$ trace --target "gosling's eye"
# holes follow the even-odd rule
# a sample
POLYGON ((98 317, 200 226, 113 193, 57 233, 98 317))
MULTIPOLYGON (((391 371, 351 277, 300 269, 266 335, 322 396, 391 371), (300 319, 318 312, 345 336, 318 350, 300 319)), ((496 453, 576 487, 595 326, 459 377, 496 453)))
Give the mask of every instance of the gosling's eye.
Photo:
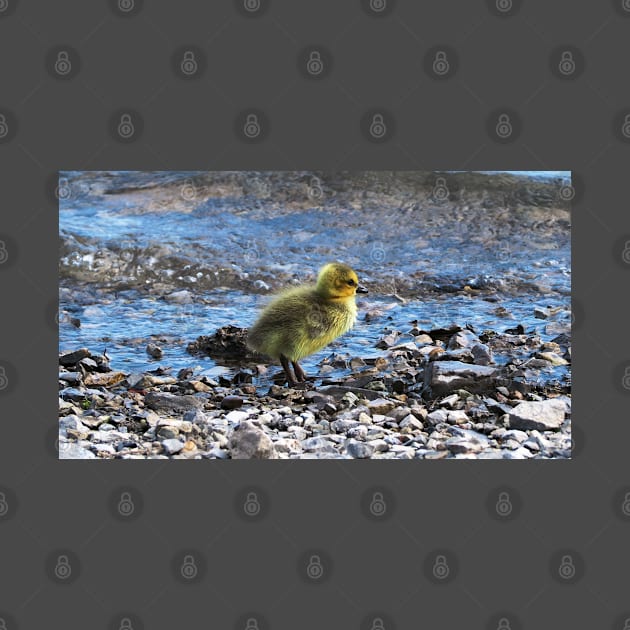
POLYGON ((349 279, 348 281, 347 279, 347 284, 354 287, 355 283, 353 279, 349 279))

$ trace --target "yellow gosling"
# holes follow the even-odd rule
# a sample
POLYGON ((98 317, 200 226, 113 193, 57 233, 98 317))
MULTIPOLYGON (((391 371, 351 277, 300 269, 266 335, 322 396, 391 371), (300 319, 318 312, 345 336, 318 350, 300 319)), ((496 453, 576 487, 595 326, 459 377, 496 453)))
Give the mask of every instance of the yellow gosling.
POLYGON ((315 285, 305 285, 286 290, 276 297, 261 313, 257 321, 249 331, 247 343, 251 349, 280 360, 290 387, 305 380, 306 376, 298 361, 303 358, 323 348, 354 325, 357 314, 355 293, 367 293, 367 289, 359 285, 357 275, 351 267, 340 263, 330 263, 321 268, 315 285), (293 367, 293 375, 289 366, 289 360, 293 367))

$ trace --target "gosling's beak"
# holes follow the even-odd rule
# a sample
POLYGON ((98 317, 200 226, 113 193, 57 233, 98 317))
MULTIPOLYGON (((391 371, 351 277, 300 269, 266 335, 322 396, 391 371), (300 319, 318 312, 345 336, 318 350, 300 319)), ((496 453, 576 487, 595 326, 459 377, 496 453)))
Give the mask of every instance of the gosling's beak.
POLYGON ((368 293, 368 289, 365 287, 361 285, 358 285, 356 291, 356 293, 368 293))

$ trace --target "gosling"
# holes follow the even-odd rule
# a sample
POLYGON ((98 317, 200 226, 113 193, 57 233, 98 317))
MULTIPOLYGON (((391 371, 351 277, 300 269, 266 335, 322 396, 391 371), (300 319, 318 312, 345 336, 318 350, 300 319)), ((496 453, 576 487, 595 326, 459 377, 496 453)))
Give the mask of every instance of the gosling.
POLYGON ((368 293, 367 289, 359 285, 357 275, 351 267, 340 263, 329 263, 320 269, 316 285, 305 285, 285 290, 264 309, 248 334, 247 345, 253 350, 280 360, 289 386, 294 387, 297 383, 306 381, 306 374, 299 364, 299 360, 323 348, 352 327, 356 321, 357 313, 355 293, 368 293), (292 364, 294 373, 290 369, 289 360, 292 364))

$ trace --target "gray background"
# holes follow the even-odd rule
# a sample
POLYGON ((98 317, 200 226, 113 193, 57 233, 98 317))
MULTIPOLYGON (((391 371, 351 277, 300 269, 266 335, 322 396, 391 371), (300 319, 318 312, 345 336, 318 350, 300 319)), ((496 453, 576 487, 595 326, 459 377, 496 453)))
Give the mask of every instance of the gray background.
POLYGON ((8 628, 246 628, 248 617, 261 629, 379 628, 420 628, 623 628, 630 615, 630 520, 622 510, 625 492, 630 492, 628 394, 621 379, 629 362, 626 295, 629 269, 621 254, 630 235, 627 198, 630 143, 621 126, 630 108, 630 14, 621 2, 498 0, 505 13, 483 0, 389 2, 384 11, 370 15, 368 2, 271 0, 249 16, 235 1, 147 0, 123 16, 114 2, 0 0, 0 112, 7 126, 0 141, 0 234, 8 256, 0 266, 1 307, 0 362, 7 380, 0 392, 0 543, 0 617, 8 628), (311 169, 572 169, 577 175, 574 220, 575 459, 567 462, 303 462, 299 463, 199 462, 58 462, 55 449, 56 389, 57 202, 54 195, 54 172, 65 169, 311 169), (384 142, 370 142, 361 127, 362 115, 380 108, 391 124, 384 142), (265 127, 261 142, 245 142, 235 121, 247 110, 259 111, 265 127), (248 522, 236 500, 252 483, 262 489, 263 517, 248 522), (374 487, 386 489, 387 517, 378 523, 362 506, 374 487), (184 79, 171 55, 192 47, 198 52, 198 76, 184 79), (320 47, 326 67, 320 78, 309 77, 302 66, 307 46, 320 47), (451 53, 449 76, 435 78, 425 56, 438 47, 451 53), (508 488, 518 509, 504 523, 492 509, 499 488, 508 488), (304 556, 321 551, 325 581, 312 583, 304 576, 304 556), (446 582, 431 579, 430 562, 443 549, 453 571, 446 582), (515 134, 505 143, 491 132, 499 113, 510 112, 515 134), (133 114, 134 137, 124 143, 111 127, 123 112, 133 114), (136 505, 131 517, 121 517, 114 508, 123 488, 129 488, 136 505), (195 556, 197 579, 183 581, 178 567, 186 553, 195 556), (558 578, 558 557, 569 554, 576 571, 571 581, 558 578), (557 72, 561 51, 572 50, 575 66, 569 77, 557 72), (71 70, 62 77, 53 69, 60 49, 68 52, 71 70), (68 555, 71 579, 54 578, 59 555, 68 555))

